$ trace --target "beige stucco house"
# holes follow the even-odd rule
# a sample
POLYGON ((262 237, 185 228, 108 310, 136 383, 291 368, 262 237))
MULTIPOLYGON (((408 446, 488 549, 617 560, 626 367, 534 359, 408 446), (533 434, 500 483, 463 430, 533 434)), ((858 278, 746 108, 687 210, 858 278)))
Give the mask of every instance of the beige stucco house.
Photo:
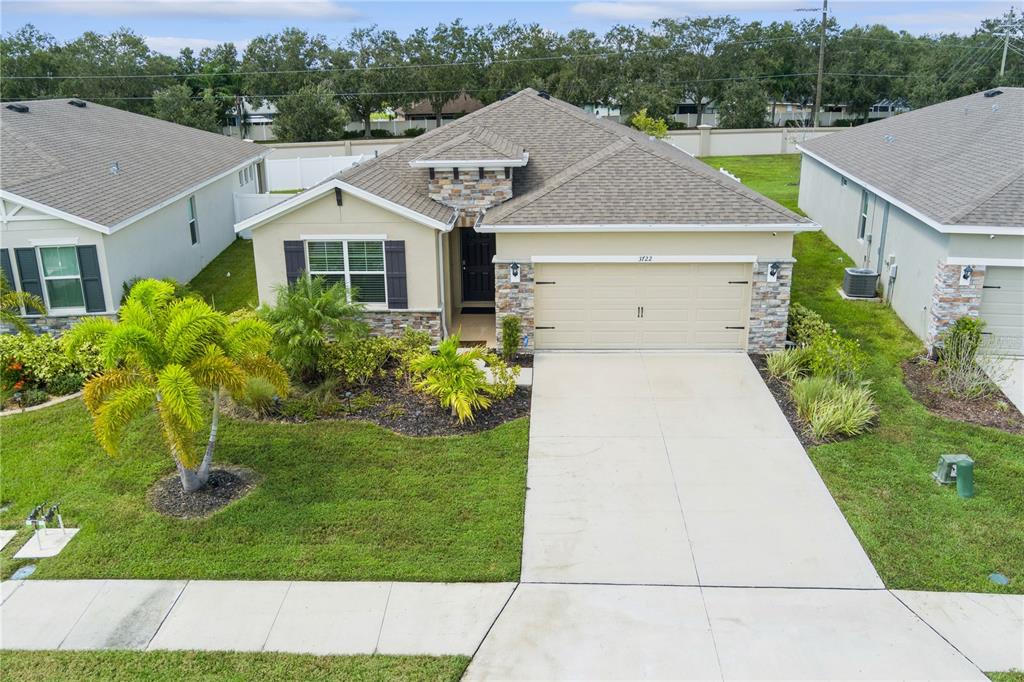
POLYGON ((800 208, 820 225, 827 235, 854 260, 856 265, 879 272, 879 292, 907 324, 930 348, 949 325, 961 316, 981 317, 997 350, 1024 356, 1024 88, 1006 88, 974 94, 806 142, 798 148, 803 153, 799 200, 800 208))
POLYGON ((527 349, 720 349, 761 351, 783 346, 792 270, 793 233, 817 226, 675 148, 528 88, 382 154, 236 225, 253 237, 260 302, 273 303, 275 289, 304 275, 322 276, 354 288, 378 331, 399 332, 407 326, 428 330, 436 338, 459 332, 464 340, 495 341, 505 315, 521 317, 527 349))
POLYGON ((111 315, 118 310, 124 283, 140 277, 172 278, 186 283, 235 239, 233 193, 258 191, 263 175, 263 158, 268 150, 257 145, 82 100, 56 99, 4 104, 0 110, 0 263, 5 277, 18 289, 38 295, 46 304, 47 316, 31 316, 31 324, 40 329, 61 329, 85 315, 111 315))

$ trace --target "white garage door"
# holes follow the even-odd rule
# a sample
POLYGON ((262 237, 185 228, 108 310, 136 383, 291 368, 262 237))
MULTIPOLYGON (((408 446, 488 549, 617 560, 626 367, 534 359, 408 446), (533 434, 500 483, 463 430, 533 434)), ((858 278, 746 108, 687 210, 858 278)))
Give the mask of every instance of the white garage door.
POLYGON ((1016 267, 986 267, 980 314, 986 323, 985 332, 990 335, 996 351, 1019 355, 1024 355, 1024 268, 1016 267))
POLYGON ((745 349, 747 345, 752 268, 752 263, 642 263, 554 264, 545 263, 535 266, 535 348, 540 349, 745 349))

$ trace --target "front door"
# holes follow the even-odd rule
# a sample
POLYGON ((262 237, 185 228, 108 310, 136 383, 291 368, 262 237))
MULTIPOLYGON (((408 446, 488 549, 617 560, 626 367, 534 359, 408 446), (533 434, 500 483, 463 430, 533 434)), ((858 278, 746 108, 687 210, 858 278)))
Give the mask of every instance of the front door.
POLYGON ((494 266, 492 262, 495 252, 495 234, 479 233, 470 228, 460 229, 461 235, 462 275, 462 301, 494 301, 494 266))

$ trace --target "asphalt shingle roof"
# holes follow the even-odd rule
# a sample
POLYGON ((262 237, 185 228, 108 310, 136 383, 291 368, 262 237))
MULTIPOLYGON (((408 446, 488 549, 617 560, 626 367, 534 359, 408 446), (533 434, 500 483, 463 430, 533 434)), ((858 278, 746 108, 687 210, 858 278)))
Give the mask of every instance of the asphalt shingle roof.
POLYGON ((0 106, 0 187, 11 193, 104 226, 110 227, 239 165, 262 156, 267 152, 254 144, 89 102, 84 109, 70 105, 68 99, 28 101, 29 113, 19 113, 0 106), (120 172, 110 172, 115 161, 120 172))
POLYGON ((475 127, 474 128, 444 142, 426 151, 421 155, 420 159, 433 161, 482 160, 497 160, 522 161, 524 151, 523 147, 485 128, 475 127))
POLYGON ((991 98, 977 93, 867 124, 810 141, 801 145, 804 149, 938 222, 947 225, 1024 226, 1024 88, 1001 87, 1002 94, 991 98))
POLYGON ((443 222, 451 217, 452 209, 428 198, 428 170, 410 168, 409 161, 428 158, 440 148, 450 153, 467 139, 501 139, 508 150, 523 149, 530 155, 527 165, 513 170, 513 198, 485 213, 483 224, 794 224, 808 221, 666 143, 651 140, 634 129, 596 117, 558 99, 541 97, 534 89, 526 89, 394 148, 337 176, 345 182, 443 222))

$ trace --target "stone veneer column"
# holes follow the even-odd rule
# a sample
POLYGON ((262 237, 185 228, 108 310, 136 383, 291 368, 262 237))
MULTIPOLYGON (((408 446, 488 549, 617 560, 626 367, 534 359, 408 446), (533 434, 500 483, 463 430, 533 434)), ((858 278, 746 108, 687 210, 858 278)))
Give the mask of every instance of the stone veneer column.
POLYGON ((781 259, 770 261, 760 261, 753 264, 750 316, 748 332, 748 353, 763 353, 784 348, 785 344, 792 282, 793 262, 781 259), (768 282, 768 273, 773 262, 779 262, 780 268, 775 282, 768 282))
POLYGON ((373 333, 391 337, 400 337, 407 327, 419 331, 425 331, 429 333, 433 342, 438 344, 441 340, 441 314, 437 312, 390 310, 384 311, 366 310, 365 319, 373 333))
POLYGON ((529 336, 529 347, 523 350, 531 353, 534 348, 534 269, 531 263, 519 263, 520 271, 520 281, 516 283, 510 281, 510 263, 495 263, 495 290, 496 336, 499 346, 502 342, 502 320, 509 315, 518 316, 521 321, 522 333, 529 336))
POLYGON ((962 266, 948 264, 939 259, 933 283, 926 344, 931 350, 944 331, 961 317, 979 317, 985 274, 985 266, 974 265, 969 282, 961 282, 962 266))

